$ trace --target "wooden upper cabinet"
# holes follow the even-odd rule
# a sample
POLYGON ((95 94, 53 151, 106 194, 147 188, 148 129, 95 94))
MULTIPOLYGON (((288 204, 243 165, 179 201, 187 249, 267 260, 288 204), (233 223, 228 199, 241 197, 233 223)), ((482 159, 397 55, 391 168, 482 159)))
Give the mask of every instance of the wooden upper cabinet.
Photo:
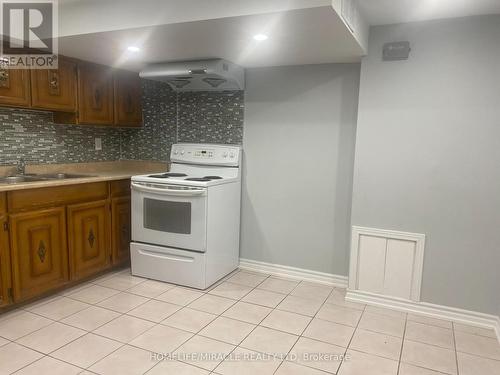
POLYGON ((24 107, 30 107, 30 87, 29 70, 0 69, 0 105, 24 107))
POLYGON ((73 280, 79 279, 96 273, 108 267, 110 262, 109 217, 109 205, 107 200, 102 201, 85 203, 68 206, 68 228, 70 260, 71 276, 73 280))
POLYGON ((55 208, 11 215, 10 219, 11 229, 10 234, 13 289, 15 302, 25 300, 56 288, 69 281, 66 233, 65 207, 55 208))
POLYGON ((69 112, 77 112, 77 67, 76 63, 60 57, 57 70, 31 70, 31 95, 33 108, 69 112))
POLYGON ((78 96, 79 110, 78 123, 83 124, 112 125, 114 121, 113 94, 113 70, 109 67, 88 63, 80 63, 78 66, 78 96))
POLYGON ((10 257, 9 240, 7 226, 7 217, 0 214, 0 278, 0 307, 1 307, 10 303, 9 289, 11 285, 10 269, 11 265, 10 261, 10 257))
POLYGON ((115 124, 119 126, 123 126, 138 127, 142 126, 143 121, 142 104, 142 83, 138 74, 132 72, 116 70, 115 72, 114 83, 114 108, 115 124))

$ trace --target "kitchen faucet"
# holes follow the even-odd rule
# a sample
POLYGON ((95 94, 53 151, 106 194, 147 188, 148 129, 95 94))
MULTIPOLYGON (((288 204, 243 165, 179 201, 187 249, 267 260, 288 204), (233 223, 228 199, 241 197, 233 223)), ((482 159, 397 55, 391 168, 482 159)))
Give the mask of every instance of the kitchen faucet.
POLYGON ((17 174, 20 175, 25 175, 25 172, 26 164, 23 158, 20 158, 17 163, 16 170, 17 174))

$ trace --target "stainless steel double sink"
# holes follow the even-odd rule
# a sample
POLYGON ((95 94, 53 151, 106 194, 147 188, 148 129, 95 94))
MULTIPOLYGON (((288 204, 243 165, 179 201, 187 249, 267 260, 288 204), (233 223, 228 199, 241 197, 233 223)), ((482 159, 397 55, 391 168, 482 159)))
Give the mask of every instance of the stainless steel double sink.
POLYGON ((75 174, 59 173, 54 174, 30 174, 9 176, 0 178, 0 184, 15 184, 31 182, 46 181, 56 180, 75 179, 80 178, 95 177, 90 175, 75 174))

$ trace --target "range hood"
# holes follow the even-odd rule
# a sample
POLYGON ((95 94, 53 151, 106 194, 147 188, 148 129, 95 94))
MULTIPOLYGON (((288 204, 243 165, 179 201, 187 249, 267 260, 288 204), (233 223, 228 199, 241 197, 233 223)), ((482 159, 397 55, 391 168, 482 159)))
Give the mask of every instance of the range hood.
POLYGON ((165 82, 169 84, 175 91, 212 91, 235 90, 243 90, 245 86, 244 69, 238 65, 222 59, 212 59, 208 60, 179 62, 151 64, 140 72, 140 77, 165 82))

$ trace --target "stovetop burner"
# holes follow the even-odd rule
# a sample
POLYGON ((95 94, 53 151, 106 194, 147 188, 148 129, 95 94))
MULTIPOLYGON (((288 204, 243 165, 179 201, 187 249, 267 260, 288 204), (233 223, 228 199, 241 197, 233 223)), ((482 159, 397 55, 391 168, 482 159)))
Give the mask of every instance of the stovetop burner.
POLYGON ((204 176, 203 178, 209 179, 212 180, 218 180, 223 178, 219 176, 204 176))
POLYGON ((211 179, 207 178, 199 178, 193 177, 191 178, 187 178, 184 180, 189 181, 206 182, 211 181, 211 179))
POLYGON ((163 173, 165 174, 151 175, 147 177, 160 178, 179 177, 186 177, 187 175, 188 174, 180 173, 163 173))

